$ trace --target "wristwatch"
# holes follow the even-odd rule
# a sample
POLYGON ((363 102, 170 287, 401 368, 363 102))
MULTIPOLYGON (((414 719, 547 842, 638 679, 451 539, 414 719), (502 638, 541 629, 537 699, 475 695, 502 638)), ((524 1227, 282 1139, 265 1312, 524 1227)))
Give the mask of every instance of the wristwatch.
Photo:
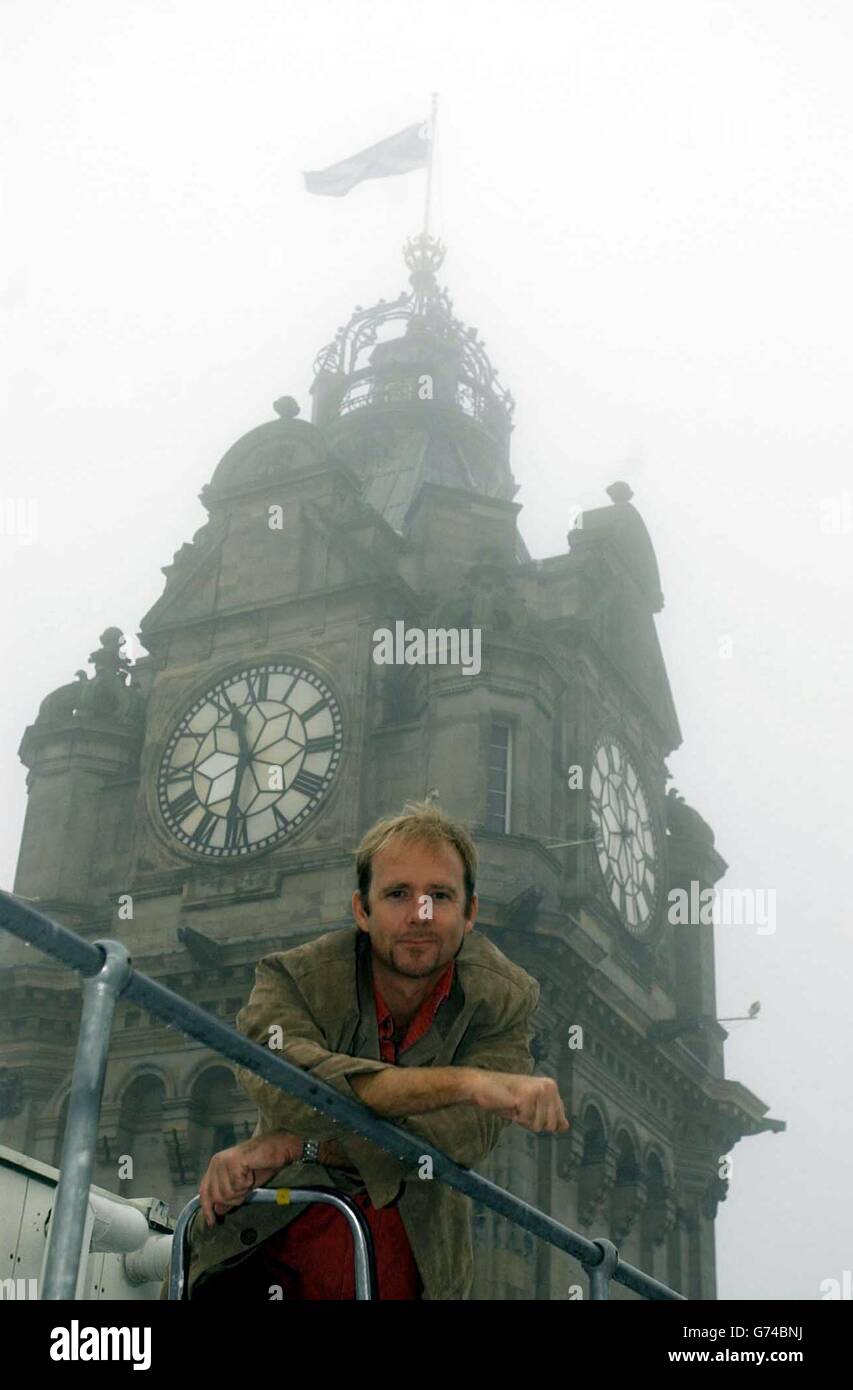
POLYGON ((303 1141, 302 1153, 299 1160, 301 1164, 317 1163, 319 1160, 319 1141, 311 1139, 307 1139, 303 1141))

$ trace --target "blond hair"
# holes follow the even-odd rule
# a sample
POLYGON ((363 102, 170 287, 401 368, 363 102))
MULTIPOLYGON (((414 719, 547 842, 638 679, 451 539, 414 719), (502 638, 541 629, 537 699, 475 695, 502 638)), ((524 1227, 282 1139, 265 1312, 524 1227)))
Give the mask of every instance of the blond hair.
POLYGON ((425 844, 435 847, 446 843, 456 849, 462 859, 465 891, 465 916, 470 914, 479 858, 474 842, 465 826, 449 818, 432 802, 406 802, 401 815, 379 820, 366 833, 355 851, 358 889, 365 911, 369 912, 368 897, 372 876, 372 857, 392 839, 404 844, 425 844))

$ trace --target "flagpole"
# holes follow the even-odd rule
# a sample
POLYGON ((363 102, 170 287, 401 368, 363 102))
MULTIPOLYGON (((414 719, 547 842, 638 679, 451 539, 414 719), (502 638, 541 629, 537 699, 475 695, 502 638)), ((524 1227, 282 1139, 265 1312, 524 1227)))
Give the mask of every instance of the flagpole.
POLYGON ((423 227, 423 236, 427 237, 429 233, 429 228, 433 171, 433 163, 438 103, 438 94, 433 91, 430 119, 430 126, 429 149, 428 155, 423 227))

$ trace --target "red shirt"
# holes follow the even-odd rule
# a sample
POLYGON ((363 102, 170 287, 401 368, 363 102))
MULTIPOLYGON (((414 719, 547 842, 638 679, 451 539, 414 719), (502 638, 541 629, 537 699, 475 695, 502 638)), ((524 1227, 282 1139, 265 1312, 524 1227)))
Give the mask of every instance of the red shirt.
MULTIPOLYGON (((324 1203, 312 1203, 280 1232, 265 1243, 260 1258, 271 1283, 280 1284, 287 1300, 351 1300, 355 1298, 353 1244, 345 1217, 334 1208, 324 1203)), ((378 1289, 377 1296, 383 1300, 414 1300, 421 1297, 422 1283, 396 1201, 380 1209, 374 1208, 366 1192, 355 1195, 354 1200, 365 1214, 373 1238, 378 1289)), ((438 1007, 450 992, 454 967, 452 960, 409 1024, 401 1040, 395 1040, 393 1017, 374 980, 374 995, 381 1060, 396 1064, 400 1055, 430 1030, 438 1007)))

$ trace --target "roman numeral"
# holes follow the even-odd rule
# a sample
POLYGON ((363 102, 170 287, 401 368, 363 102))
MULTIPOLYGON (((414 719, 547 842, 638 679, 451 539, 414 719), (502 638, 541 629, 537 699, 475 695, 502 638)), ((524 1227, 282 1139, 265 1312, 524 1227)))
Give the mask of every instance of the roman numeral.
POLYGON ((179 784, 191 782, 192 776, 192 771, 189 764, 177 766, 170 766, 166 778, 167 785, 170 790, 177 787, 179 784))
POLYGON ((327 708, 327 703, 325 699, 321 698, 313 706, 301 713, 300 718, 306 725, 312 718, 323 710, 327 708))
MULTIPOLYGON (((296 676, 291 676, 288 684, 283 693, 277 693, 273 698, 278 702, 282 704, 286 704, 289 696, 298 679, 296 676)), ((280 672, 276 672, 276 676, 285 676, 286 678, 287 673, 280 672)))
POLYGON ((314 753, 332 750, 335 745, 335 740, 333 735, 330 735, 306 740, 305 753, 314 753))
POLYGON ((234 707, 224 692, 216 692, 212 698, 212 702, 221 715, 229 715, 233 712, 234 707))
POLYGON ((199 745, 206 734, 186 728, 182 728, 179 732, 174 741, 176 743, 188 739, 192 739, 199 745))
POLYGON ((246 816, 238 815, 233 819, 229 819, 226 824, 225 847, 229 849, 233 848, 248 847, 249 841, 246 816))
POLYGON ((286 830, 290 823, 287 817, 279 810, 278 805, 274 803, 272 807, 272 811, 278 828, 286 830))
POLYGON ((208 810, 204 814, 196 829, 193 833, 194 838, 198 840, 205 845, 209 845, 220 818, 208 810))
POLYGON ((266 671, 262 671, 253 676, 247 676, 247 687, 249 699, 256 703, 267 700, 268 696, 269 678, 269 673, 266 671))
POLYGON ((179 820, 183 818, 189 810, 198 804, 198 799, 191 784, 181 795, 168 803, 171 813, 179 820))
POLYGON ((324 779, 312 773, 301 770, 294 779, 290 787, 309 797, 314 797, 321 791, 324 785, 324 779))

